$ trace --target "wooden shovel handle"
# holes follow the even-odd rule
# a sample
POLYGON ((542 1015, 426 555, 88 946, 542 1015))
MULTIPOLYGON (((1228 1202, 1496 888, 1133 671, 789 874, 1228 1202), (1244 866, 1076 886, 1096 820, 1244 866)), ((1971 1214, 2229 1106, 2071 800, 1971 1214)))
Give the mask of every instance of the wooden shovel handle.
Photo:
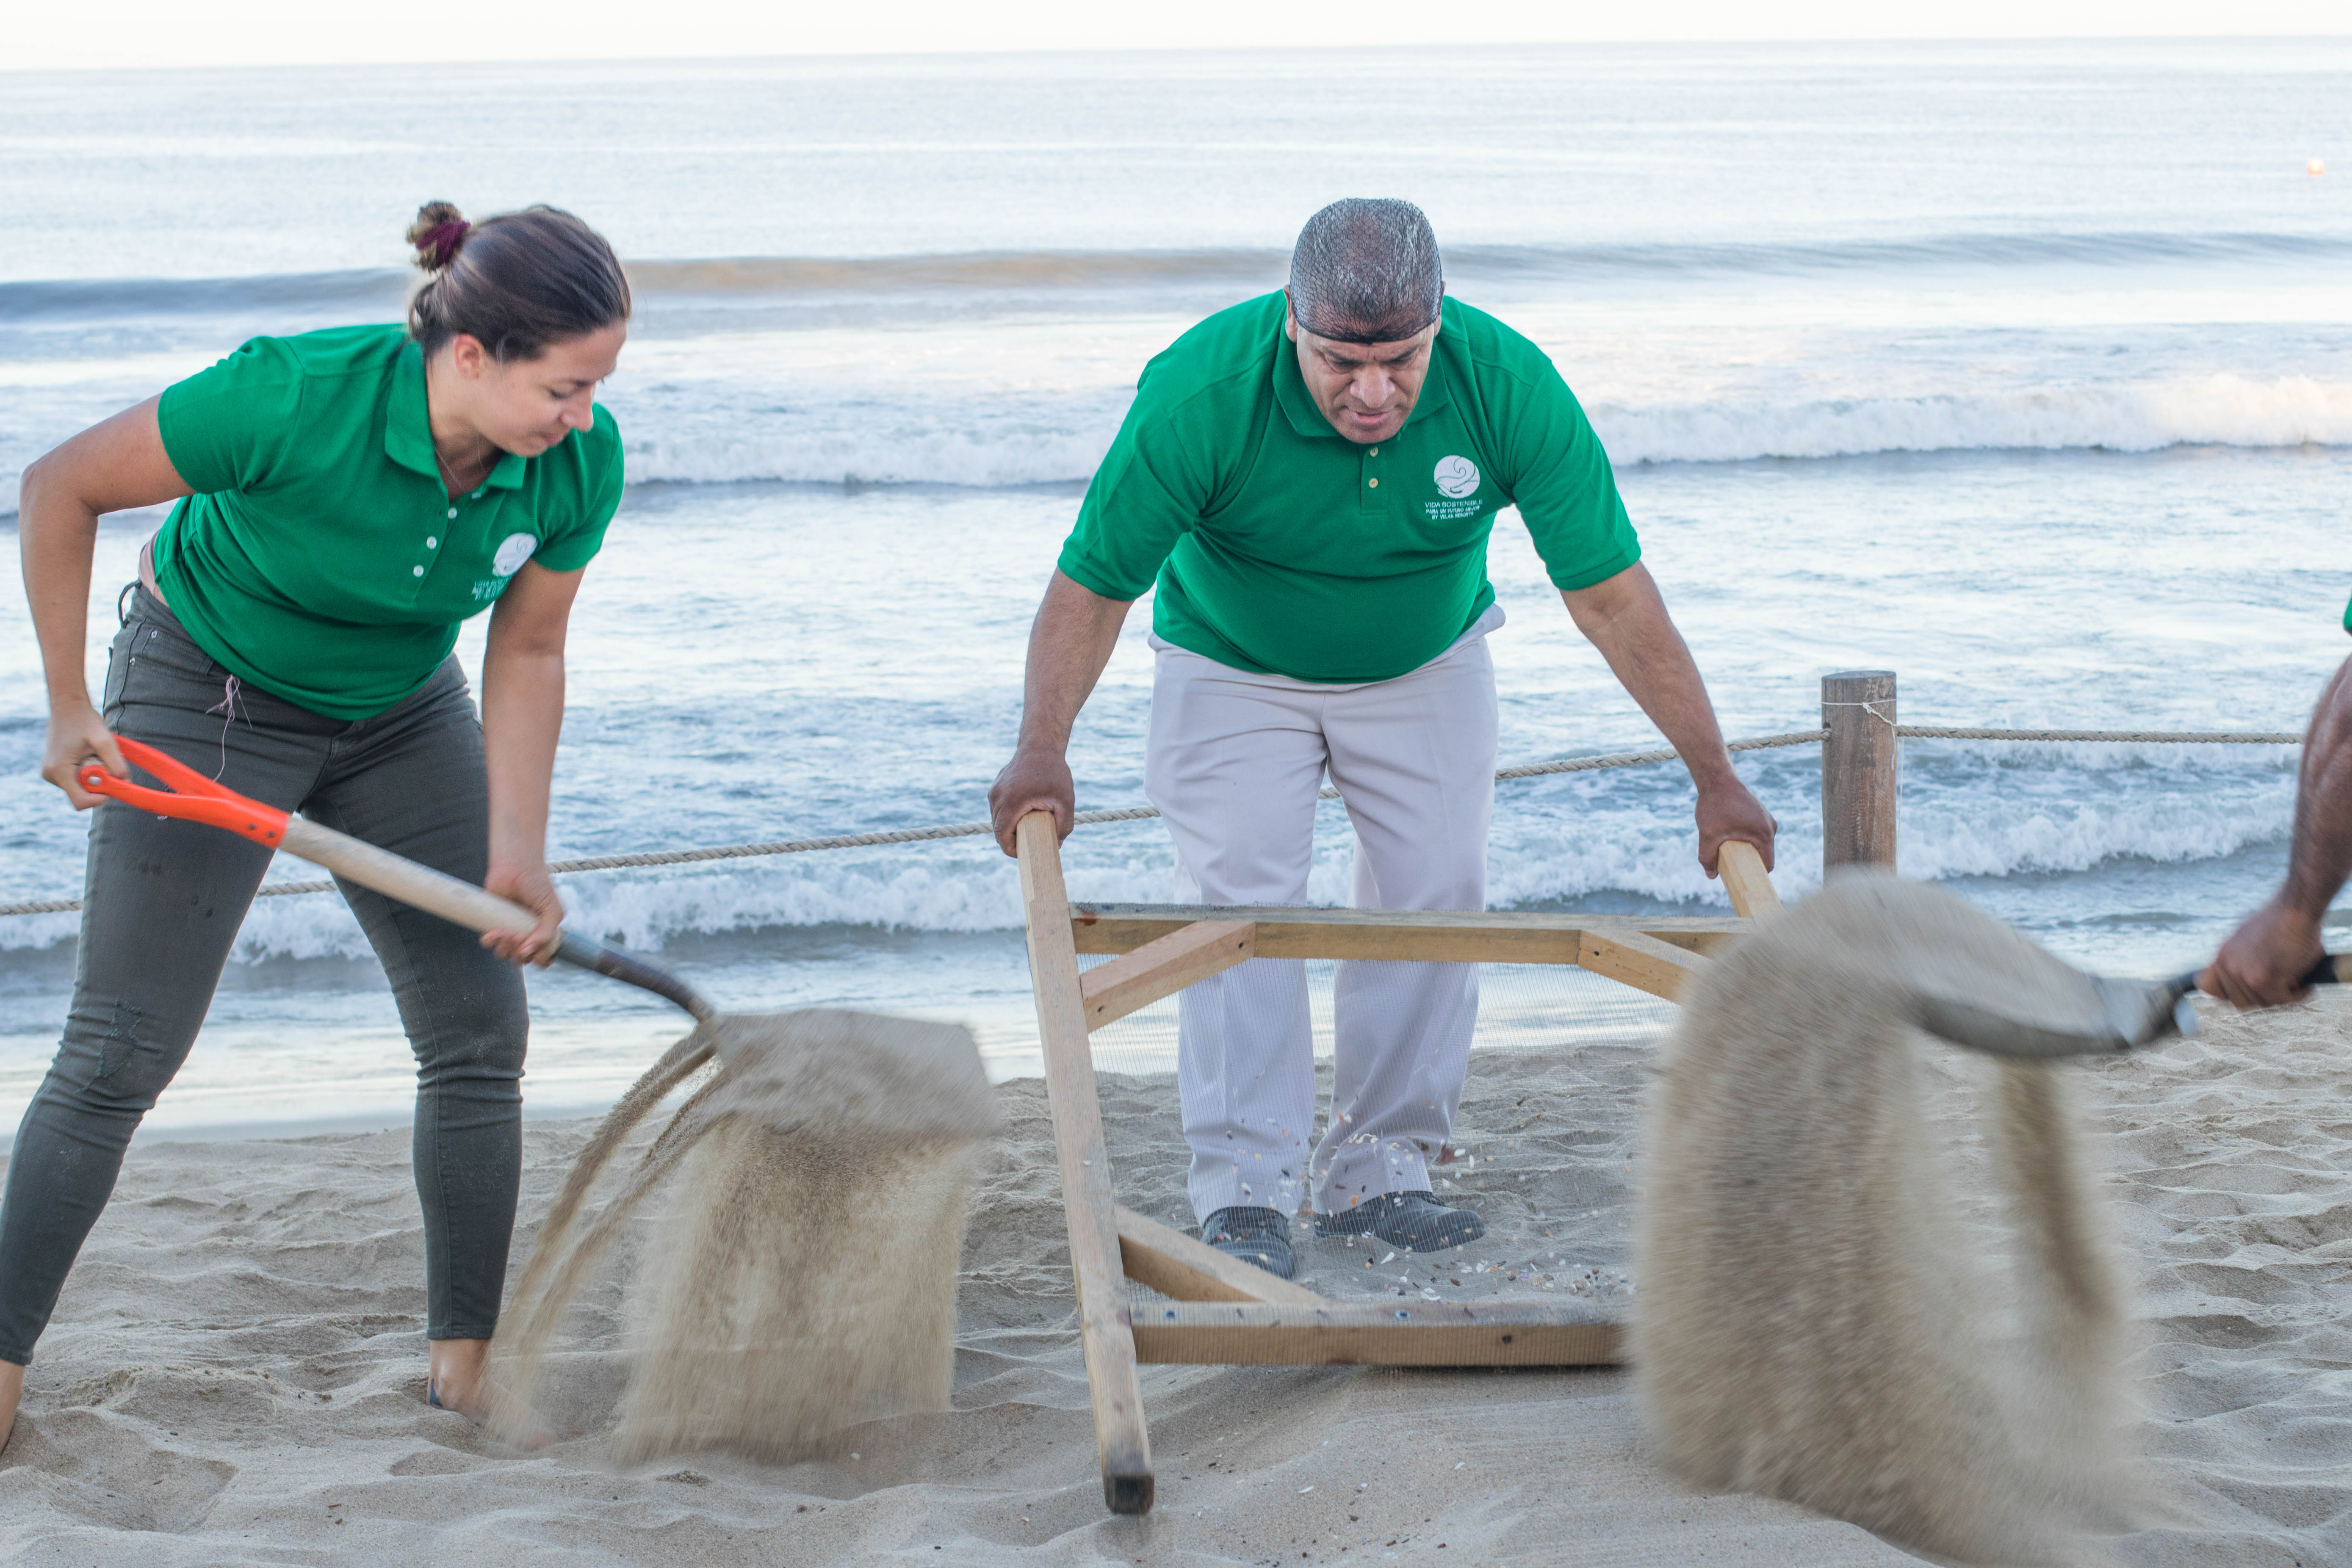
MULTIPOLYGON (((131 737, 116 738, 127 759, 172 786, 159 791, 115 778, 95 762, 79 770, 84 788, 158 815, 217 826, 322 866, 341 878, 476 931, 529 931, 538 924, 534 912, 479 888, 332 829, 249 799, 131 737)), ((648 962, 581 934, 566 931, 552 957, 663 995, 706 1023, 719 1016, 713 1005, 677 977, 648 962)))
POLYGON ((281 847, 342 878, 474 931, 529 932, 539 921, 534 912, 476 886, 299 816, 288 817, 281 847))
MULTIPOLYGON (((299 816, 287 817, 282 847, 345 879, 473 931, 529 931, 538 918, 527 909, 478 887, 299 816)), ((662 995, 702 1021, 717 1017, 714 1005, 681 980, 655 964, 578 933, 565 931, 553 957, 662 995)))
POLYGON ((1728 839, 1719 846, 1717 869, 1737 915, 1748 919, 1759 919, 1779 911, 1783 906, 1767 873, 1758 847, 1743 840, 1728 839))

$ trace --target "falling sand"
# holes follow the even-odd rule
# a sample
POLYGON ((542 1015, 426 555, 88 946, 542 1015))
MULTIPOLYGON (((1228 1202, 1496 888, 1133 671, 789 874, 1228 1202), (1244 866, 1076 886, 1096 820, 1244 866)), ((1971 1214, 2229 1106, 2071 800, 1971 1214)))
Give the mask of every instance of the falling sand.
POLYGON ((617 1104, 580 1155, 544 1225, 491 1352, 499 1394, 491 1425, 512 1442, 535 1437, 533 1405, 564 1310, 615 1239, 646 1210, 659 1221, 627 1289, 639 1347, 613 1441, 623 1464, 688 1449, 724 1448, 782 1463, 816 1454, 840 1428, 881 1416, 947 1407, 952 1377, 957 1271, 976 1145, 996 1130, 997 1113, 971 1036, 963 1028, 831 1009, 723 1017, 680 1040, 617 1104), (718 1071, 687 1101, 592 1223, 580 1223, 588 1195, 633 1127, 715 1055, 718 1071))
POLYGON ((1928 1041, 1912 1025, 1923 986, 1997 1000, 2010 1012, 2066 1019, 2082 1005, 2082 977, 1997 922, 1936 889, 1875 874, 1846 876, 1718 959, 1688 990, 1647 1109, 1645 1172, 1637 1223, 1633 1351, 1643 1416, 1669 1466, 1696 1486, 1783 1498, 1855 1522, 1924 1554, 1967 1563, 2077 1562, 2088 1529, 2113 1528, 2126 1305, 2066 1104, 2064 1063, 1999 1061, 1986 1100, 1987 1155, 2008 1211, 2011 1246, 1991 1245, 1955 1204, 1956 1169, 1923 1111, 1917 1057, 1928 1041))

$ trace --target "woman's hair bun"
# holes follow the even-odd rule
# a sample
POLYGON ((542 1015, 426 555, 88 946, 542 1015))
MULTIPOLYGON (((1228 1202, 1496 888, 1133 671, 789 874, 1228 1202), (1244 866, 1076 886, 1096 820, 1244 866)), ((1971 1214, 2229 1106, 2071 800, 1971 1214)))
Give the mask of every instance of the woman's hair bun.
POLYGON ((450 202, 436 200, 424 205, 404 235, 407 241, 415 249, 415 264, 428 273, 436 273, 446 268, 457 254, 471 226, 457 206, 450 202))
POLYGON ((436 201, 423 207, 407 235, 428 275, 410 298, 408 317, 410 335, 428 358, 458 336, 472 336, 499 362, 538 358, 553 342, 594 332, 628 320, 632 304, 627 278, 611 247, 593 228, 573 215, 544 205, 492 216, 470 225, 453 204, 436 201))

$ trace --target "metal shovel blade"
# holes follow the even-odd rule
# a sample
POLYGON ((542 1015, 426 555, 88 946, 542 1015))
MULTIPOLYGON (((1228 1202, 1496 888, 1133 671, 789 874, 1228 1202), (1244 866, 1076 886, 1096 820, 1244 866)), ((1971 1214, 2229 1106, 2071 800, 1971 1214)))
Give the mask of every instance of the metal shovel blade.
POLYGON ((2196 1016, 2186 999, 2194 977, 2161 982, 2130 981, 2084 974, 2084 1006, 2071 1017, 2028 1016, 2004 1010, 1997 1001, 1984 997, 1967 999, 1924 991, 1916 999, 1916 1021, 1924 1030, 1957 1044, 2003 1057, 2041 1059, 2127 1051, 2175 1034, 2189 1036, 2197 1032, 2196 1016))

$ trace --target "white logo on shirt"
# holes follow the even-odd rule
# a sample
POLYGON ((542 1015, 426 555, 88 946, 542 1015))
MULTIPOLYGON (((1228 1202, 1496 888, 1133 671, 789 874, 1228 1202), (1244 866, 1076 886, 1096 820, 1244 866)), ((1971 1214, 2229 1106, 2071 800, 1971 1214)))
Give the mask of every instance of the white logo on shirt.
POLYGON ((1467 497, 1478 489, 1481 478, 1478 468, 1470 459, 1460 456, 1448 456, 1439 460, 1434 470, 1434 480, 1440 492, 1447 498, 1457 499, 1467 497))
POLYGON ((501 577, 513 575, 533 553, 539 542, 534 535, 523 531, 508 536, 499 546, 492 560, 493 573, 501 577))

